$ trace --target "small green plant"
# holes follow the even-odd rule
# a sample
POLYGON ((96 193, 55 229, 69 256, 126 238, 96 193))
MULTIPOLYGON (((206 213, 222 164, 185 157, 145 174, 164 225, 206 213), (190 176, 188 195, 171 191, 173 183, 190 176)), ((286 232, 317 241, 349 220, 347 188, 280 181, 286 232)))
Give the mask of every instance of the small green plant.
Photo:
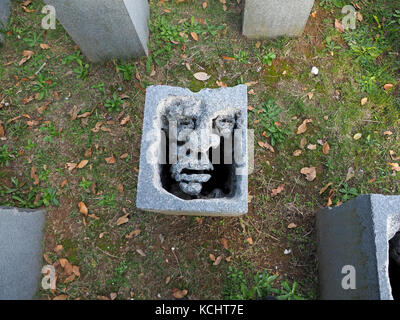
POLYGON ((265 66, 266 63, 268 66, 271 66, 274 59, 275 61, 276 57, 276 54, 273 52, 269 52, 265 54, 264 54, 262 62, 265 66))
POLYGON ((105 87, 104 89, 105 84, 102 82, 98 82, 97 84, 92 86, 92 88, 98 90, 103 96, 105 93, 105 87))
POLYGON ((357 81, 360 87, 360 90, 369 94, 371 94, 377 89, 376 80, 376 76, 361 75, 361 77, 360 78, 356 78, 356 83, 357 81))
POLYGON ((107 99, 105 103, 105 108, 106 106, 109 112, 120 111, 120 107, 123 103, 123 100, 119 97, 118 97, 116 92, 114 92, 113 96, 111 99, 107 99))
POLYGON ((27 141, 27 145, 25 146, 24 147, 25 150, 29 151, 35 148, 36 144, 35 146, 35 142, 34 144, 31 139, 28 139, 27 141))
POLYGON ((286 138, 290 133, 287 129, 283 128, 281 124, 279 124, 278 119, 279 114, 282 112, 282 109, 278 107, 274 99, 269 99, 260 105, 262 112, 258 116, 261 121, 263 128, 266 133, 267 137, 270 137, 272 147, 283 142, 284 142, 286 138))
POLYGON ((43 197, 40 201, 40 203, 47 207, 47 206, 52 205, 59 206, 59 202, 57 198, 57 190, 58 189, 49 187, 43 190, 43 197))
POLYGON ((325 39, 325 47, 324 52, 327 52, 331 54, 332 56, 334 53, 334 52, 340 49, 341 49, 341 47, 337 45, 335 41, 334 42, 330 36, 327 36, 325 39))
POLYGON ((343 194, 341 201, 344 203, 352 198, 357 196, 360 194, 357 188, 351 187, 349 187, 347 183, 343 183, 342 188, 338 191, 343 194))
POLYGON ((277 276, 268 274, 265 270, 261 273, 256 273, 253 278, 253 280, 249 283, 244 276, 243 272, 234 267, 229 266, 227 276, 224 287, 224 297, 228 300, 245 300, 262 299, 266 297, 274 297, 279 300, 304 300, 304 297, 296 293, 298 285, 295 281, 291 287, 287 280, 281 282, 281 288, 274 286, 277 276))
POLYGON ((14 153, 9 150, 7 145, 2 145, 4 146, 0 147, 0 166, 4 166, 8 167, 11 159, 14 158, 14 153))
POLYGON ((124 77, 124 80, 130 80, 132 79, 132 75, 136 69, 135 65, 132 63, 124 63, 126 64, 120 63, 122 64, 117 64, 116 69, 117 67, 117 71, 122 73, 124 77))
POLYGON ((87 180, 84 178, 83 177, 80 183, 80 187, 85 190, 87 190, 92 184, 92 182, 87 180))
POLYGON ((48 77, 43 76, 42 74, 39 74, 36 80, 34 85, 33 90, 34 91, 39 93, 38 98, 38 100, 42 100, 43 98, 51 96, 50 95, 50 89, 52 89, 56 84, 53 80, 48 77))
POLYGON ((247 64, 249 63, 248 58, 249 60, 249 56, 248 52, 240 50, 236 56, 235 54, 235 58, 238 62, 242 63, 247 64))
POLYGON ((39 130, 40 132, 44 132, 47 134, 43 139, 44 142, 47 142, 52 143, 53 141, 53 137, 58 137, 60 136, 60 132, 58 130, 52 123, 50 123, 43 125, 39 130))
POLYGON ((28 32, 28 37, 23 38, 23 41, 27 43, 29 47, 33 47, 39 44, 42 40, 42 36, 40 32, 36 33, 32 31, 28 32))
POLYGON ((63 58, 62 64, 69 64, 74 62, 78 65, 72 70, 77 74, 77 79, 85 80, 87 77, 90 68, 90 64, 84 63, 83 58, 80 51, 78 49, 74 54, 67 56, 63 58))
POLYGON ((331 9, 335 7, 338 8, 342 8, 345 4, 343 0, 321 0, 319 4, 319 5, 325 9, 331 9))
POLYGON ((298 283, 297 282, 293 282, 292 286, 290 286, 290 283, 286 280, 281 283, 282 288, 280 293, 277 297, 278 300, 305 300, 305 298, 298 294, 296 291, 298 287, 298 283))
POLYGON ((112 195, 108 194, 103 195, 100 201, 97 202, 97 206, 103 206, 112 207, 116 207, 116 203, 115 199, 116 195, 116 193, 115 191, 112 195))

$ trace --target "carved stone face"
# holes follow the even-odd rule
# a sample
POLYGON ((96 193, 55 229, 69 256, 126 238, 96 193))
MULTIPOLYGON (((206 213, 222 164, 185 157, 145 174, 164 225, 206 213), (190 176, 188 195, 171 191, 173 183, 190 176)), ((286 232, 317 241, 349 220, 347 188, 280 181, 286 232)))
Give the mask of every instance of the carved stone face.
MULTIPOLYGON (((201 196, 203 185, 210 181, 216 175, 215 168, 210 158, 210 151, 221 147, 221 141, 231 141, 235 127, 238 114, 231 110, 223 110, 216 112, 210 112, 205 104, 199 99, 192 97, 169 97, 166 106, 165 113, 163 119, 163 126, 164 132, 167 132, 169 144, 169 154, 171 160, 171 154, 176 157, 177 161, 170 166, 170 173, 172 178, 179 186, 180 190, 184 193, 193 197, 201 196)), ((218 187, 210 192, 213 193, 212 197, 220 197, 223 192, 218 187)), ((219 158, 217 162, 214 156, 214 161, 220 165, 219 158)), ((232 159, 232 149, 230 149, 231 157, 232 159)), ((232 177, 225 177, 228 180, 232 177)), ((221 180, 223 177, 217 177, 221 180)))

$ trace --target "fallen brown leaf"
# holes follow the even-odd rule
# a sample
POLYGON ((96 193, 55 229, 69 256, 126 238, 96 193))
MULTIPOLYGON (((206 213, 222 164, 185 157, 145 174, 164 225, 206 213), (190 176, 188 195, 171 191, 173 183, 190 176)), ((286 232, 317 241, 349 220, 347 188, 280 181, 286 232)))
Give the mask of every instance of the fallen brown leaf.
POLYGON ((274 197, 279 194, 284 190, 285 185, 284 184, 280 184, 282 185, 278 186, 278 188, 274 189, 272 189, 271 197, 274 197))
POLYGON ((344 28, 342 24, 340 23, 338 19, 335 19, 335 27, 337 30, 338 31, 341 33, 345 32, 344 31, 344 28))
POLYGON ((225 249, 228 250, 229 248, 228 244, 228 240, 226 238, 222 238, 221 241, 222 244, 225 249))
POLYGON ((334 183, 331 182, 327 184, 322 188, 321 189, 319 192, 321 194, 322 194, 334 183))
POLYGON ((177 299, 181 299, 185 297, 188 293, 188 292, 189 291, 185 290, 174 289, 173 292, 173 297, 177 299))
POLYGON ((301 174, 305 175, 307 180, 309 181, 313 181, 316 177, 316 168, 314 167, 305 167, 300 170, 301 174))
POLYGON ((83 168, 87 165, 89 161, 87 160, 82 160, 77 166, 78 169, 82 169, 83 168))
POLYGON ((298 128, 297 133, 298 135, 303 133, 306 132, 307 128, 307 124, 313 122, 313 120, 311 119, 305 119, 302 123, 298 128))
POLYGON ((105 161, 109 164, 115 164, 116 161, 113 155, 111 157, 105 158, 105 161))
POLYGON ((223 257, 221 254, 220 256, 218 256, 213 264, 215 266, 219 265, 223 257))
POLYGON ((78 207, 81 213, 85 215, 88 215, 88 209, 84 202, 82 202, 82 201, 78 203, 78 207))
POLYGON ((129 213, 128 213, 124 215, 118 219, 116 223, 117 225, 118 226, 119 226, 128 222, 129 222, 129 217, 128 219, 129 213))
POLYGON ((37 172, 37 170, 35 166, 32 166, 31 171, 31 178, 34 179, 34 185, 38 185, 39 183, 39 178, 37 172))
POLYGON ((209 79, 210 77, 207 73, 203 72, 198 72, 193 75, 197 80, 201 81, 205 81, 209 79))
POLYGON ((330 148, 330 147, 327 141, 323 144, 323 148, 322 149, 324 154, 329 154, 330 148))

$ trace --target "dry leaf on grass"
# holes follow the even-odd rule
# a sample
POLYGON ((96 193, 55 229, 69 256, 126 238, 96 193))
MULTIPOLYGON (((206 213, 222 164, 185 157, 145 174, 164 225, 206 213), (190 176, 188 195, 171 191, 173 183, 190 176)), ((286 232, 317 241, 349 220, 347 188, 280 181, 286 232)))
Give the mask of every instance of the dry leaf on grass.
POLYGON ((89 161, 87 160, 82 160, 77 166, 78 169, 82 169, 83 168, 87 165, 89 161))
POLYGON ((39 178, 37 172, 37 170, 35 166, 32 166, 31 171, 31 177, 34 181, 34 185, 38 185, 39 183, 39 178))
POLYGON ((258 145, 261 147, 265 149, 270 151, 270 152, 274 153, 274 149, 269 143, 260 141, 259 140, 258 145))
POLYGON ((285 185, 284 184, 280 184, 282 185, 278 186, 278 188, 274 189, 272 189, 271 197, 274 197, 279 194, 284 190, 285 185))
POLYGON ((120 125, 124 125, 129 122, 130 118, 129 114, 128 116, 124 117, 120 122, 120 125))
POLYGON ((345 181, 346 182, 353 178, 355 176, 355 172, 353 168, 351 166, 348 170, 345 181))
POLYGON ((391 87, 392 89, 394 85, 390 83, 388 83, 384 85, 384 89, 387 91, 391 89, 391 87))
POLYGON ((128 213, 118 219, 116 224, 118 225, 116 226, 119 226, 128 222, 129 222, 129 217, 128 219, 129 213, 128 213))
POLYGON ((196 41, 198 41, 198 35, 194 32, 189 33, 191 34, 192 38, 196 41))
POLYGON ((362 136, 362 134, 360 133, 356 133, 353 137, 354 140, 359 140, 362 136))
POLYGON ((125 237, 128 239, 132 239, 134 237, 138 236, 141 232, 141 230, 139 229, 132 231, 127 235, 125 237))
POLYGON ((81 213, 85 215, 88 215, 88 209, 84 202, 82 202, 82 201, 78 203, 78 207, 81 213))
POLYGON ((316 150, 317 147, 316 144, 308 144, 307 149, 312 150, 316 150))
POLYGON ((4 138, 5 136, 5 131, 3 126, 2 125, 1 120, 0 122, 0 138, 4 138))
POLYGON ((388 164, 392 167, 391 169, 397 172, 400 172, 400 165, 397 163, 390 163, 388 164))
POLYGON ((77 164, 75 163, 66 163, 66 168, 70 171, 74 170, 77 166, 77 164))
POLYGON ((367 103, 368 99, 369 98, 365 97, 361 99, 361 106, 363 106, 367 103))
POLYGON ((329 144, 327 143, 329 142, 325 142, 323 145, 323 148, 322 149, 324 154, 329 154, 330 148, 329 144))
POLYGON ((44 49, 42 50, 46 50, 50 49, 50 46, 48 44, 41 43, 40 46, 40 48, 44 49))
POLYGON ((309 181, 313 181, 316 177, 316 168, 314 167, 305 167, 300 170, 301 174, 305 175, 307 180, 309 181))
POLYGON ((114 164, 116 161, 113 155, 111 157, 105 158, 105 161, 109 164, 114 164))
POLYGON ((221 241, 221 243, 226 250, 230 249, 229 248, 228 244, 228 240, 224 238, 222 238, 221 241))
POLYGON ((298 226, 294 223, 290 223, 287 227, 288 229, 292 229, 297 227, 298 226))
POLYGON ((319 192, 321 194, 322 194, 334 183, 331 182, 327 184, 322 188, 321 189, 319 192))
POLYGON ((293 156, 297 157, 301 155, 302 154, 302 150, 296 150, 293 152, 293 156))
POLYGON ((215 266, 219 265, 223 257, 222 255, 221 255, 217 257, 213 264, 215 266))
POLYGON ((344 27, 343 26, 338 19, 335 19, 335 28, 341 33, 345 32, 344 31, 344 27))
POLYGON ((175 288, 172 293, 173 297, 177 299, 181 299, 185 297, 188 293, 188 291, 186 290, 180 290, 175 288))
POLYGON ((196 73, 193 75, 197 80, 201 81, 205 81, 209 79, 210 77, 207 73, 203 72, 200 72, 196 73))
POLYGON ((400 160, 400 154, 399 156, 395 156, 396 153, 392 150, 390 150, 389 153, 393 161, 395 161, 400 160))
POLYGON ((298 126, 297 135, 304 133, 305 131, 306 133, 307 128, 307 124, 313 122, 313 120, 311 119, 305 119, 299 127, 298 126))

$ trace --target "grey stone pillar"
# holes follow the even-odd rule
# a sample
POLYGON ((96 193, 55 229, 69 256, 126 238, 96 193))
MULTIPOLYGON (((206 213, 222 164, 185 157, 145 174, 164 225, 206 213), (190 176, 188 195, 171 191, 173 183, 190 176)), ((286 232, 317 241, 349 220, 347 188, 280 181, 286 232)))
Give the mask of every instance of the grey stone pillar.
POLYGON ((0 0, 0 47, 3 43, 4 45, 5 37, 3 32, 7 29, 9 16, 10 14, 10 0, 0 0))
MULTIPOLYGON (((326 300, 336 299, 343 300, 393 300, 392 292, 393 288, 389 276, 389 242, 400 229, 400 196, 386 196, 373 194, 371 195, 362 195, 338 207, 332 208, 325 208, 317 213, 317 230, 320 298, 326 300), (354 288, 349 288, 347 284, 351 273, 355 275, 354 288)), ((399 272, 400 266, 395 269, 399 272)))
POLYGON ((47 4, 55 6, 56 12, 56 17, 60 22, 85 55, 93 62, 98 62, 113 58, 129 59, 129 58, 142 56, 148 54, 147 44, 149 33, 147 22, 149 18, 149 7, 148 0, 44 0, 47 4))
POLYGON ((41 210, 33 210, 3 207, 0 207, 0 300, 24 300, 33 299, 38 290, 41 277, 42 261, 42 249, 43 231, 45 219, 45 212, 41 210))
POLYGON ((314 3, 314 0, 246 0, 245 5, 243 19, 243 34, 249 38, 253 39, 262 38, 272 38, 285 35, 290 36, 300 36, 303 31, 314 3))

